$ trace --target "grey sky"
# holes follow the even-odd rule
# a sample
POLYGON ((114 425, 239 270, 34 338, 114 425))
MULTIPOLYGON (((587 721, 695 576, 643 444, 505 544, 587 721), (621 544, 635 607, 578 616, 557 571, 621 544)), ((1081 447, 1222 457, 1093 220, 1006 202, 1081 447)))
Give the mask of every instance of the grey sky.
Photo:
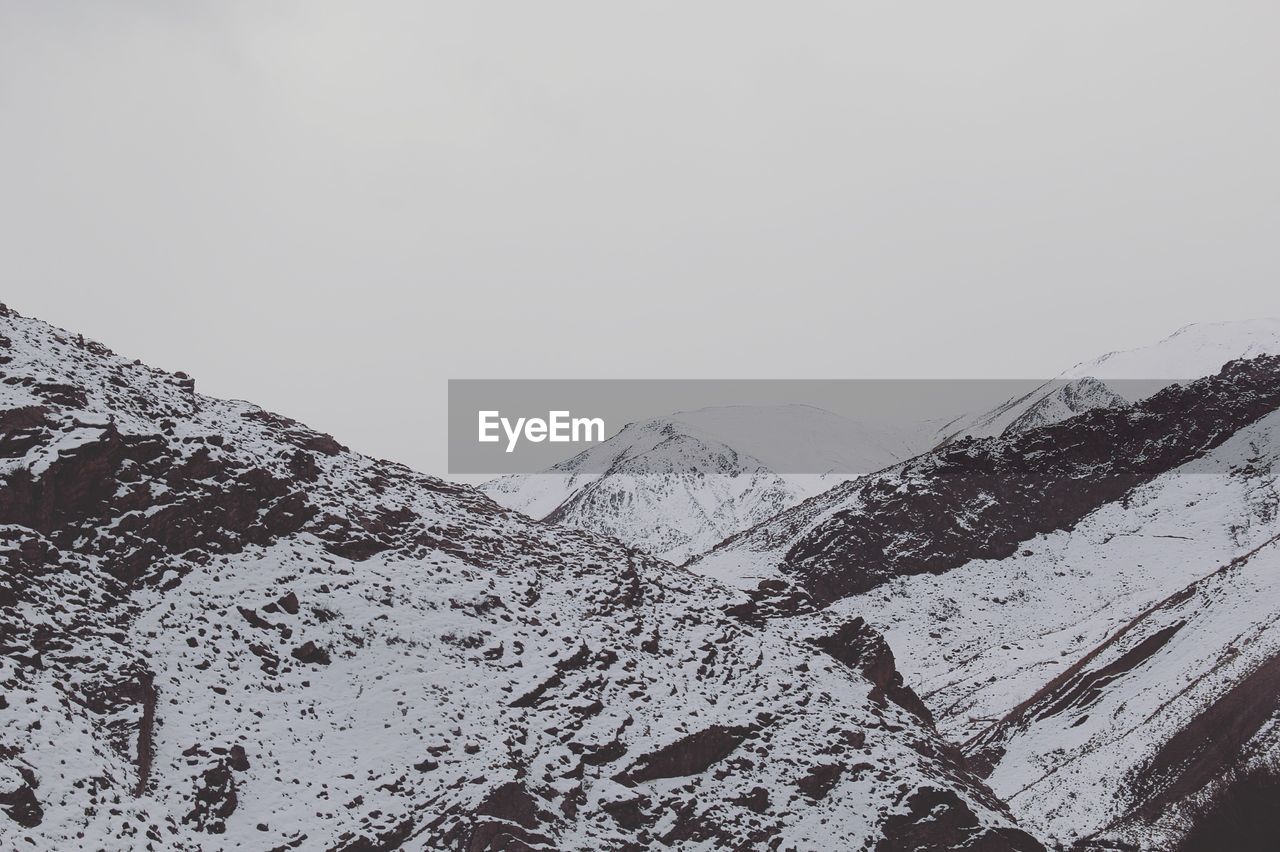
POLYGON ((1051 375, 1077 360, 1155 339, 1188 322, 1280 314, 1280 144, 1279 4, 1269 2, 601 3, 6 1, 0 12, 0 299, 159 366, 191 372, 205 392, 251 399, 332 432, 359 449, 442 471, 447 377, 994 377, 1051 375))

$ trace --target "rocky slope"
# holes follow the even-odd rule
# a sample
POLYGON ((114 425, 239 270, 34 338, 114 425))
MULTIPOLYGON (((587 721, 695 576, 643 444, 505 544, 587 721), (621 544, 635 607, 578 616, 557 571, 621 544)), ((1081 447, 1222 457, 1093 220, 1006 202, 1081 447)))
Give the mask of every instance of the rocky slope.
MULTIPOLYGON (((956 741, 971 740, 967 749, 1023 819, 1065 840, 1102 833, 1150 850, 1162 850, 1182 827, 1183 795, 1164 803, 1136 829, 1131 824, 1133 780, 1185 721, 1207 710, 1260 660, 1276 637, 1258 589, 1238 584, 1239 596, 1214 606, 1227 622, 1193 619, 1164 647, 1145 646, 1117 666, 1112 663, 1169 624, 1159 621, 1160 603, 1239 559, 1256 568, 1257 582, 1267 583, 1269 544, 1280 531, 1275 466, 1280 436, 1280 414, 1273 412, 1192 462, 1160 476, 1091 513, 1070 529, 1034 536, 1009 557, 974 560, 944 574, 907 576, 832 607, 845 617, 863 614, 888 636, 909 679, 933 711, 942 730, 956 741), (1084 688, 1054 712, 1015 711, 1034 696, 1063 695, 1084 688), (1217 656, 1238 660, 1240 668, 1222 667, 1217 656), (1236 631, 1221 625, 1237 618, 1236 631)), ((1246 749, 1219 754, 1214 773, 1268 752, 1256 743, 1246 749)), ((1258 723, 1245 719, 1243 731, 1258 723)))
POLYGON ((0 307, 0 803, 0 847, 33 849, 578 850, 671 848, 929 850, 1041 850, 935 730, 929 713, 904 682, 884 641, 863 619, 831 616, 804 622, 760 621, 735 591, 610 541, 504 511, 478 492, 347 451, 333 439, 251 405, 201 396, 189 378, 150 368, 0 307))
POLYGON ((1076 833, 1139 845, 1178 837, 1185 808, 1227 772, 1259 763, 1274 764, 1280 753, 1280 614, 1274 610, 1280 591, 1280 533, 1173 593, 1107 636, 969 744, 977 762, 995 771, 994 783, 1036 813, 1035 822, 1051 826, 1057 835, 1076 833), (1094 792, 1087 800, 1077 795, 1085 788, 1094 792))
POLYGON ((626 425, 617 435, 540 474, 503 476, 481 487, 498 503, 544 521, 604 534, 678 564, 721 541, 847 479, 887 467, 928 447, 925 431, 895 429, 858 422, 809 406, 786 406, 731 406, 687 412, 626 425))
POLYGON ((1280 357, 1265 356, 1231 363, 1218 375, 1184 385, 1175 385, 1132 407, 1095 409, 1071 419, 999 439, 963 440, 863 479, 846 483, 731 540, 700 561, 705 572, 718 563, 742 561, 742 553, 764 554, 819 603, 826 603, 870 590, 891 579, 918 573, 943 573, 973 559, 1011 557, 1019 544, 1039 534, 1072 527, 1091 512, 1126 495, 1133 488, 1194 459, 1280 406, 1280 357))
POLYGON ((751 591, 750 612, 795 624, 862 616, 893 645, 907 682, 915 686, 943 732, 966 746, 970 759, 1029 826, 1060 842, 1096 844, 1088 848, 1170 849, 1186 826, 1187 807, 1208 792, 1207 780, 1273 756, 1275 699, 1270 670, 1279 636, 1271 613, 1277 528, 1276 449, 1280 444, 1280 358, 1264 356, 1229 363, 1215 376, 1170 387, 1134 404, 1099 407, 1067 420, 981 440, 965 439, 861 481, 838 487, 720 545, 689 567, 751 591))

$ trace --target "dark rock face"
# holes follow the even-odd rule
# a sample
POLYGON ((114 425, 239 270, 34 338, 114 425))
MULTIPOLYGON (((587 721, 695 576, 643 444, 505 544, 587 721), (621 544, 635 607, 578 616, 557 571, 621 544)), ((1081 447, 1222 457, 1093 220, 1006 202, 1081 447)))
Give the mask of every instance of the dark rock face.
POLYGON ((1228 363, 1218 375, 1166 389, 1131 408, 1096 408, 1072 419, 1008 438, 981 440, 965 439, 854 485, 848 493, 852 507, 838 511, 793 543, 782 564, 820 604, 867 591, 893 577, 926 573, 942 573, 974 559, 997 559, 1012 555, 1021 543, 1039 534, 1069 528, 1100 505, 1120 499, 1133 488, 1193 459, 1280 406, 1280 357, 1266 356, 1228 363))
POLYGON ((334 852, 392 852, 401 848, 413 833, 415 823, 411 820, 406 820, 384 832, 378 833, 373 836, 361 836, 334 849, 334 852))
POLYGON ((156 702, 157 698, 153 672, 143 669, 128 672, 118 681, 88 686, 80 698, 85 706, 99 716, 107 738, 121 755, 134 764, 137 774, 132 793, 136 798, 145 791, 151 772, 156 702))
MULTIPOLYGON (((1249 795, 1242 789, 1230 790, 1243 767, 1253 765, 1266 751, 1265 738, 1280 703, 1280 658, 1267 642, 1259 643, 1259 653, 1214 687, 1179 706, 1160 693, 1160 680, 1181 683, 1214 676, 1219 665, 1241 662, 1242 635, 1254 637, 1257 615, 1240 596, 1253 597, 1257 592, 1244 583, 1250 572, 1272 573, 1276 564, 1267 558, 1280 539, 1274 536, 1142 612, 968 744, 970 770, 987 775, 1014 740, 1056 739, 1058 733, 1090 721, 1091 716, 1116 714, 1124 730, 1142 732, 1145 749, 1112 771, 1118 787, 1107 798, 1109 819, 1074 847, 1083 850, 1137 850, 1147 845, 1132 841, 1153 836, 1169 849, 1189 814, 1213 822, 1201 806, 1221 796, 1227 810, 1239 803, 1248 811, 1249 795), (1142 708, 1138 717, 1157 720, 1147 732, 1116 712, 1132 702, 1142 708), (1163 676, 1156 680, 1142 670, 1157 657, 1163 676), (1182 667, 1178 677, 1169 677, 1169 664, 1182 667)), ((1235 836, 1244 840, 1274 824, 1255 811, 1235 836)), ((1110 743, 1096 731, 1084 740, 1096 755, 1105 756, 1110 743)), ((1066 761, 1043 765, 1044 778, 1051 778, 1066 761)), ((1250 848, 1228 843, 1220 848, 1250 848)))
POLYGON ((652 817, 646 813, 646 808, 651 804, 650 800, 644 797, 635 798, 605 803, 602 808, 617 824, 620 828, 632 831, 638 830, 654 821, 652 817))
POLYGON ((1094 662, 1104 650, 1124 636, 1134 625, 1130 625, 1043 686, 1030 698, 1023 702, 1004 718, 966 744, 970 752, 968 767, 984 777, 988 776, 1003 754, 1004 743, 1012 729, 1023 728, 1032 720, 1048 718, 1091 706, 1111 682, 1133 670, 1149 659, 1171 640, 1184 625, 1179 622, 1155 632, 1115 660, 1104 665, 1094 666, 1094 662))
POLYGON ((731 727, 713 726, 706 729, 690 734, 655 752, 643 756, 631 768, 616 778, 620 783, 631 784, 658 779, 694 775, 705 771, 712 765, 727 757, 754 731, 746 726, 731 727))
POLYGON ((328 665, 331 661, 330 656, 327 650, 318 646, 313 641, 309 641, 295 648, 291 651, 291 655, 300 662, 310 664, 328 665))
POLYGON ((246 771, 251 767, 244 747, 240 745, 235 745, 230 748, 228 754, 228 764, 231 769, 237 772, 242 772, 246 771))
POLYGON ((762 787, 755 787, 737 801, 756 813, 764 813, 770 806, 770 797, 768 791, 762 787))
POLYGON ((1197 807, 1191 815, 1189 831, 1173 852, 1219 852, 1224 849, 1233 852, 1273 852, 1280 844, 1280 810, 1276 807, 1280 799, 1280 771, 1272 767, 1262 766, 1231 773, 1224 778, 1207 801, 1197 807))
POLYGON ((49 424, 47 417, 49 409, 45 406, 33 405, 0 411, 0 458, 20 458, 38 444, 47 433, 45 429, 49 424))
POLYGON ((796 785, 805 795, 814 800, 819 800, 825 797, 830 790, 840 778, 845 770, 841 764, 821 764, 811 768, 809 772, 797 781, 796 785))
POLYGON ((537 802, 524 786, 517 782, 509 782, 493 789, 477 809, 475 826, 464 845, 468 852, 518 852, 551 842, 536 831, 544 819, 537 802))
POLYGON ((297 596, 292 592, 288 592, 277 601, 280 608, 290 615, 297 615, 299 611, 299 602, 297 596))
POLYGON ((583 668, 587 663, 591 655, 590 649, 584 644, 570 656, 557 662, 554 667, 554 673, 533 689, 513 701, 510 706, 514 708, 532 708, 537 706, 549 692, 562 684, 566 674, 583 668))
POLYGON ((749 594, 746 600, 728 607, 726 613, 749 624, 760 626, 770 619, 814 611, 817 607, 813 598, 806 589, 786 580, 774 578, 767 578, 759 583, 749 594))
POLYGON ((38 785, 34 776, 29 770, 21 770, 22 782, 12 790, 0 790, 0 804, 7 816, 20 826, 26 828, 33 828, 43 821, 43 809, 35 793, 35 789, 38 785))
POLYGON ((194 795, 194 806, 183 820, 192 824, 199 830, 213 834, 223 833, 226 829, 226 821, 235 811, 238 805, 235 779, 228 761, 219 761, 203 773, 197 785, 194 795))
POLYGON ((1082 709, 1091 706, 1109 683, 1134 669, 1150 658, 1165 645, 1185 624, 1180 622, 1154 633, 1113 662, 1095 669, 1085 669, 1074 672, 1061 683, 1060 687, 1045 695, 1039 706, 1026 708, 1028 713, 1038 719, 1061 714, 1071 709, 1082 709))
POLYGON ((1240 764, 1250 740, 1273 718, 1280 703, 1280 654, 1266 661, 1173 735, 1135 776, 1132 793, 1136 816, 1148 822, 1153 821, 1172 804, 1183 800, 1212 782, 1227 775, 1240 764))
POLYGON ((927 708, 915 693, 906 684, 896 665, 893 654, 884 638, 861 617, 845 623, 833 635, 815 640, 815 645, 836 659, 859 672, 876 686, 871 698, 879 701, 890 700, 932 726, 934 720, 927 708))
POLYGON ((55 548, 72 549, 72 543, 89 536, 92 549, 101 555, 105 570, 125 582, 134 582, 165 557, 196 549, 233 552, 249 544, 263 544, 298 531, 316 513, 300 492, 267 471, 239 463, 204 447, 185 457, 161 436, 122 436, 110 422, 69 451, 61 454, 36 475, 22 467, 0 481, 0 523, 22 526, 42 533, 55 548), (165 494, 158 506, 152 494, 165 494))
POLYGON ((905 812, 892 815, 884 826, 885 837, 876 845, 876 852, 976 852, 1044 852, 1044 847, 1030 835, 1015 829, 994 829, 983 827, 968 805, 952 791, 926 787, 913 792, 905 801, 905 812))

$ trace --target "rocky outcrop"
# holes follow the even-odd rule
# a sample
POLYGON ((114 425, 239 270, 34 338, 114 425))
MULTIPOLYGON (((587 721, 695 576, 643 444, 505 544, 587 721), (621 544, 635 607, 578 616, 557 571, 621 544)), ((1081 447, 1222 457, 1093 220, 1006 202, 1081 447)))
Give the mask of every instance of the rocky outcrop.
POLYGON ((893 577, 948 571, 974 559, 1005 559, 1034 535, 1069 528, 1099 506, 1121 499, 1129 490, 1212 449, 1240 429, 1280 407, 1280 357, 1266 356, 1228 364, 1218 375, 1169 388, 1129 408, 1097 408, 1077 417, 1009 438, 981 440, 966 439, 855 484, 842 497, 849 507, 838 510, 799 537, 784 555, 781 566, 822 603, 868 591, 893 577))
POLYGON ((1058 825, 1080 826, 1080 849, 1144 849, 1157 842, 1171 849, 1205 798, 1218 795, 1219 780, 1280 754, 1274 727, 1280 696, 1280 635, 1275 630, 1274 598, 1280 590, 1280 537, 1273 537, 1139 613, 965 746, 971 768, 991 778, 994 787, 1014 788, 1013 806, 1041 810, 1058 825), (1079 790, 1087 785, 1091 798, 1082 802, 1079 790))
POLYGON ((237 786, 234 774, 227 760, 220 760, 201 774, 194 791, 192 810, 184 817, 183 822, 192 824, 196 830, 213 834, 220 834, 226 832, 226 822, 238 807, 237 786))
POLYGON ((872 699, 878 701, 890 700, 928 724, 933 725, 932 715, 920 699, 906 684, 896 665, 893 654, 883 636, 869 626, 862 617, 857 617, 840 625, 833 634, 813 640, 816 646, 836 659, 859 672, 873 684, 872 699))
POLYGON ((465 843, 468 852, 524 852, 549 843, 549 839, 537 832, 539 825, 548 820, 535 799, 519 782, 510 782, 493 788, 476 810, 475 823, 465 843))
POLYGON ((384 831, 374 833, 370 836, 362 835, 333 849, 332 852, 392 852, 401 848, 406 841, 410 839, 414 831, 414 820, 406 819, 384 831))
POLYGON ((39 531, 54 547, 67 548, 83 536, 94 538, 92 547, 111 574, 127 582, 137 581, 164 558, 193 550, 233 552, 249 544, 263 544, 300 530, 316 512, 299 491, 268 471, 241 463, 210 446, 172 445, 161 435, 122 435, 113 423, 93 427, 77 426, 73 417, 63 416, 60 433, 50 429, 44 440, 52 442, 56 434, 74 439, 72 446, 30 467, 20 467, 0 480, 0 522, 39 531))
POLYGON ((1173 806, 1184 802, 1207 786, 1245 764, 1248 745, 1265 725, 1273 721, 1280 704, 1280 653, 1268 659, 1228 689, 1211 704, 1169 737, 1149 760, 1134 771, 1132 792, 1133 818, 1149 823, 1157 820, 1173 806))
POLYGON ((885 825, 884 836, 875 847, 876 852, 995 852, 1043 852, 1044 846, 1021 830, 984 826, 971 807, 951 790, 926 787, 912 792, 905 800, 902 811, 891 816, 885 825))
POLYGON ((654 752, 642 756, 627 770, 614 779, 628 785, 664 778, 671 778, 698 774, 727 757, 749 736, 758 729, 750 726, 713 726, 688 735, 654 752))
POLYGON ((1270 852, 1276 847, 1276 838, 1280 836, 1280 814, 1275 807, 1280 794, 1280 771, 1269 765, 1259 765, 1230 772, 1216 783, 1211 795, 1197 805, 1189 816, 1190 827, 1173 852, 1218 852, 1225 849, 1234 852, 1270 852))
POLYGON ((0 807, 12 822, 24 828, 33 828, 42 822, 44 811, 35 792, 38 783, 33 773, 25 767, 19 767, 15 777, 8 786, 9 789, 0 788, 0 807))

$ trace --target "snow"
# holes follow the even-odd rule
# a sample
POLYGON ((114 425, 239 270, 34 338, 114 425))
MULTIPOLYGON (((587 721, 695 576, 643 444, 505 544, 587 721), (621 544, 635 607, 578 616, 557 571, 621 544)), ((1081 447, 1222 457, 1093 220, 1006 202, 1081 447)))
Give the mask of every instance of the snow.
POLYGON ((503 476, 482 487, 498 503, 534 517, 607 535, 678 564, 730 536, 857 475, 880 469, 914 454, 919 447, 905 430, 851 420, 812 406, 731 406, 701 409, 627 425, 618 434, 541 474, 503 476))
MULTIPOLYGON (((1093 832, 1160 849, 1176 826, 1172 810, 1154 822, 1134 809, 1160 749, 1226 703, 1230 692, 1280 656, 1280 487, 1280 411, 1254 422, 1211 451, 1101 506, 1071 527, 1028 539, 1008 558, 974 560, 939 575, 904 576, 824 608, 748 623, 726 614, 763 581, 786 578, 779 568, 793 543, 840 512, 852 523, 871 505, 841 476, 792 476, 768 437, 785 428, 806 437, 811 470, 886 467, 916 451, 911 442, 803 405, 764 410, 706 409, 638 423, 546 474, 495 481, 484 492, 531 517, 502 509, 482 493, 339 449, 302 426, 242 402, 202 397, 181 378, 135 363, 33 320, 7 315, 0 411, 43 405, 39 443, 4 461, 0 477, 65 476, 74 495, 77 459, 99 453, 91 476, 109 476, 105 514, 90 527, 0 524, 0 546, 15 604, 0 607, 7 648, 0 658, 0 792, 24 791, 30 774, 43 819, 29 828, 0 813, 0 847, 47 849, 335 849, 412 825, 403 850, 440 848, 448 831, 467 832, 498 785, 519 781, 541 812, 532 845, 585 850, 660 843, 696 815, 729 836, 673 840, 674 848, 715 849, 763 830, 783 848, 874 848, 907 792, 927 786, 952 791, 989 827, 1010 826, 996 798, 948 757, 951 742, 992 761, 989 783, 1023 826, 1063 844, 1093 832), (238 539, 156 549, 139 578, 108 571, 136 527, 249 472, 278 479, 316 509, 315 521, 257 542, 238 539), (903 675, 936 716, 937 729, 884 697, 860 671, 816 650, 813 642, 859 616, 885 635, 903 675), (717 726, 746 732, 730 754, 697 771, 634 782, 626 774, 650 755, 717 726), (167 481, 133 459, 109 465, 111 442, 140 439, 205 473, 167 481), (210 829, 194 816, 200 791, 219 770, 235 783, 235 807, 210 829), (1089 673, 1129 660, 1085 698, 1041 706, 1063 672, 1089 673), (120 696, 144 672, 155 676, 150 776, 139 775, 144 703, 120 696), (851 767, 823 798, 804 796, 796 782, 823 761, 851 767), (649 821, 637 831, 609 814, 625 802, 649 821), (764 814, 740 804, 758 786, 771 796, 764 814), (248 768, 226 769, 233 746, 244 749, 248 768), (370 553, 343 550, 362 536, 376 542, 370 553), (324 650, 328 663, 295 653, 310 644, 324 650), (312 473, 293 470, 303 448, 312 473)), ((972 435, 1027 429, 1115 400, 1119 379, 1180 380, 1215 372, 1227 359, 1280 351, 1280 321, 1193 325, 1154 345, 1076 365, 1043 391, 966 421, 972 435)), ((1245 733, 1242 754, 1280 756, 1280 732, 1273 718, 1245 733)), ((887 470, 878 479, 901 492, 921 484, 887 470)), ((198 504, 185 524, 213 524, 211 507, 198 504)), ((275 504, 255 506, 264 523, 275 504)))
POLYGON ((0 848, 132 850, 341 849, 410 826, 402 850, 436 849, 469 835, 489 794, 506 781, 523 784, 540 813, 533 844, 574 851, 651 845, 660 829, 687 826, 692 815, 730 839, 674 840, 673 849, 741 845, 749 831, 780 839, 783 848, 871 848, 904 794, 926 786, 954 791, 986 827, 1011 825, 980 783, 949 761, 935 731, 902 707, 873 698, 873 685, 855 669, 815 650, 787 624, 755 628, 725 614, 740 598, 734 590, 602 538, 501 510, 480 493, 336 448, 305 428, 244 403, 205 398, 176 377, 138 365, 30 319, 1 317, 14 384, 0 384, 0 406, 32 404, 23 381, 37 375, 83 393, 83 402, 48 403, 40 449, 18 461, 24 475, 55 452, 64 482, 105 485, 101 505, 74 502, 47 528, 6 524, 0 546, 59 547, 56 558, 18 564, 4 576, 20 603, 0 608, 8 648, 0 661, 6 707, 0 715, 0 785, 16 787, 31 773, 41 821, 26 827, 0 812, 0 848), (314 522, 255 544, 217 526, 218 508, 197 501, 248 474, 276 477, 317 509, 314 522), (690 774, 623 784, 614 779, 648 754, 718 724, 748 732, 730 755, 690 774), (120 529, 157 513, 155 502, 192 510, 182 525, 228 536, 156 547, 136 577, 109 573, 119 549, 140 545, 120 529), (206 473, 164 479, 143 461, 111 461, 116 439, 140 441, 179 470, 195 461, 206 473), (819 800, 804 795, 796 785, 819 760, 868 763, 871 770, 847 773, 819 800), (601 807, 621 796, 634 798, 650 826, 626 827, 601 807), (344 556, 338 551, 361 536, 386 538, 375 552, 344 556), (757 786, 768 790, 772 805, 759 815, 738 802, 757 786), (148 727, 141 683, 154 676, 154 724, 148 727), (295 477, 290 468, 307 445, 327 448, 303 452, 315 471, 295 477), (153 737, 149 775, 139 768, 146 733, 153 737), (326 651, 327 663, 298 652, 313 645, 326 651), (96 454, 92 468, 76 468, 81 453, 96 454))
POLYGON ((1008 429, 1028 428, 1029 423, 1019 421, 1030 413, 1035 426, 1065 418, 1093 406, 1114 404, 1116 396, 1136 402, 1175 382, 1190 380, 1214 374, 1231 360, 1280 353, 1280 319, 1258 319, 1241 321, 1190 324, 1158 342, 1130 350, 1113 352, 1075 365, 1025 396, 1009 400, 992 410, 952 421, 936 435, 938 442, 966 436, 987 437, 1001 434, 1008 429), (1097 380, 1074 406, 1061 403, 1063 394, 1079 387, 1082 380, 1097 380))
MULTIPOLYGON (((1177 826, 1176 805, 1156 823, 1134 815, 1133 779, 1151 773, 1149 763, 1171 737, 1221 702, 1232 687, 1280 652, 1280 630, 1274 608, 1280 581, 1280 482, 1280 411, 1240 430, 1220 446, 1093 511, 1073 527, 1027 539, 1009 558, 974 560, 943 573, 899 577, 866 593, 838 601, 823 611, 782 620, 818 625, 860 616, 884 634, 906 679, 926 701, 945 737, 973 748, 1000 747, 989 782, 1023 824, 1062 844, 1101 831, 1145 848, 1162 849, 1177 826), (1094 671, 1179 621, 1186 624, 1147 661, 1103 684, 1097 703, 1048 718, 997 725, 1075 664, 1094 671), (1191 597, 1172 607, 1143 615, 1173 596, 1185 593, 1191 597)), ((856 489, 838 488, 726 541, 690 564, 690 570, 748 590, 765 578, 785 578, 779 567, 791 545, 839 511, 855 524, 862 507, 856 489)), ((1194 375, 1239 356, 1271 350, 1277 323, 1244 324, 1235 346, 1222 342, 1237 329, 1229 326, 1190 327, 1160 344, 1174 353, 1168 375, 1194 375)), ((1151 376, 1161 355, 1150 347, 1133 356, 1111 356, 1077 370, 1091 376, 1105 363, 1121 376, 1140 365, 1151 376)), ((1249 740, 1246 755, 1280 757, 1280 731, 1266 725, 1249 740)), ((993 430, 997 434, 1029 409, 1025 406, 993 430)))

